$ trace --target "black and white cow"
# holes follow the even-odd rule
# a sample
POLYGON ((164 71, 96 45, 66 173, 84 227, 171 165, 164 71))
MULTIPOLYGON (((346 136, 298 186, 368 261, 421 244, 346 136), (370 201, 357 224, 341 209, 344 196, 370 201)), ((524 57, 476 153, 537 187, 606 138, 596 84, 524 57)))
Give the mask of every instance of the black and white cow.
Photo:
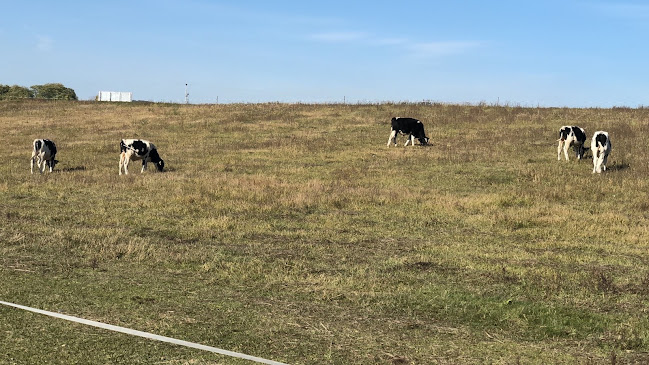
POLYGON ((33 171, 34 163, 36 161, 40 173, 44 172, 46 167, 49 167, 49 171, 52 172, 54 167, 58 162, 55 158, 57 151, 56 146, 54 142, 48 139, 35 139, 33 142, 33 146, 32 155, 30 163, 31 172, 33 175, 33 171))
POLYGON ((122 166, 125 174, 128 174, 128 165, 131 160, 142 160, 142 167, 141 174, 146 170, 148 161, 154 163, 158 171, 162 172, 164 167, 164 162, 160 157, 154 144, 146 140, 134 139, 122 139, 120 143, 119 175, 122 175, 122 166))
POLYGON ((562 148, 564 153, 566 161, 569 161, 568 153, 568 149, 572 146, 576 152, 576 156, 579 161, 583 157, 586 150, 584 146, 587 137, 584 129, 577 126, 561 126, 559 133, 559 143, 557 151, 558 155, 558 160, 561 161, 561 154, 562 148))
POLYGON ((396 138, 398 133, 409 136, 404 146, 408 146, 409 141, 413 147, 414 145, 415 138, 417 138, 422 146, 429 143, 429 138, 425 136, 424 127, 422 122, 416 119, 412 118, 393 117, 391 120, 391 133, 388 140, 387 146, 389 147, 392 142, 396 147, 396 138))
POLYGON ((611 148, 610 138, 608 133, 604 131, 598 131, 594 133, 591 142, 591 149, 593 157, 593 161, 594 167, 592 173, 600 173, 606 170, 606 165, 607 161, 611 148))

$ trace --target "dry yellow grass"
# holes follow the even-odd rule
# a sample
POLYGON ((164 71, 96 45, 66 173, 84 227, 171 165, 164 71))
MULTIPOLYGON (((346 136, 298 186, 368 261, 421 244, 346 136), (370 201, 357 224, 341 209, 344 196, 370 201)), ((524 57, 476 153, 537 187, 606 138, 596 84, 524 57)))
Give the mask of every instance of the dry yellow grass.
MULTIPOLYGON (((1 162, 0 178, 0 299, 80 316, 296 364, 454 363, 598 363, 646 361, 649 344, 645 304, 649 293, 649 270, 645 253, 649 240, 647 163, 648 109, 580 109, 428 104, 339 105, 264 104, 195 105, 23 101, 0 103, 1 162), (593 176, 591 161, 556 162, 556 135, 560 125, 579 124, 589 133, 608 129, 613 144, 608 173, 593 176), (118 176, 118 143, 125 137, 147 138, 157 145, 169 171, 118 176), (391 116, 410 116, 422 119, 433 146, 411 148, 385 148, 391 116), (30 141, 43 137, 53 139, 60 148, 56 173, 29 175, 30 141)), ((65 324, 0 307, 0 363, 231 363, 230 359, 65 324)))

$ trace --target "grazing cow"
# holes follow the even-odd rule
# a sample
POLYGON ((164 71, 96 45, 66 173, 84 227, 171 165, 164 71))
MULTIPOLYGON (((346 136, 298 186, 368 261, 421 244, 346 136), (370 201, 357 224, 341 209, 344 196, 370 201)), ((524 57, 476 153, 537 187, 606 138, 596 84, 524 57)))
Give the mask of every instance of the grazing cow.
POLYGON ((409 136, 404 146, 408 146, 409 141, 413 147, 414 145, 415 138, 417 138, 422 146, 429 143, 429 138, 425 136, 424 127, 422 122, 416 119, 412 118, 393 117, 391 120, 391 133, 387 144, 388 148, 392 142, 396 146, 397 145, 396 141, 397 133, 409 136))
POLYGON ((154 163, 158 171, 162 172, 164 167, 164 162, 160 157, 154 144, 146 140, 134 139, 122 139, 120 143, 119 175, 122 175, 122 166, 123 166, 125 174, 128 174, 128 165, 131 160, 142 160, 142 168, 141 173, 143 173, 146 169, 148 161, 154 163))
POLYGON ((572 146, 576 152, 576 156, 579 161, 582 158, 586 150, 584 146, 587 137, 584 129, 577 126, 562 126, 559 132, 559 143, 557 151, 558 153, 558 160, 561 161, 561 154, 562 148, 564 153, 566 161, 569 161, 568 152, 569 147, 572 146))
POLYGON ((48 139, 35 139, 33 142, 33 148, 31 160, 30 165, 32 175, 33 173, 33 168, 35 159, 40 173, 42 173, 45 171, 46 166, 49 167, 49 171, 52 172, 54 167, 58 162, 55 158, 57 151, 57 149, 54 142, 48 139))
POLYGON ((606 165, 607 161, 611 148, 610 138, 608 133, 604 131, 598 131, 594 133, 591 142, 591 149, 593 157, 593 161, 594 167, 592 173, 600 173, 606 170, 606 165))

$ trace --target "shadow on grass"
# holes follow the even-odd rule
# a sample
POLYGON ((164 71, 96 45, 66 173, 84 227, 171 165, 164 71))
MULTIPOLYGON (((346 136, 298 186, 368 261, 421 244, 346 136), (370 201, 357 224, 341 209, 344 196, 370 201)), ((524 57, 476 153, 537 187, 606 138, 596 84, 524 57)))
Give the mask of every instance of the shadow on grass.
POLYGON ((626 170, 630 168, 630 164, 628 163, 623 162, 619 163, 620 162, 615 161, 612 165, 607 167, 607 171, 622 171, 626 170))
POLYGON ((60 171, 65 172, 81 171, 85 171, 86 169, 86 167, 84 166, 77 166, 73 167, 67 167, 60 170, 60 171))

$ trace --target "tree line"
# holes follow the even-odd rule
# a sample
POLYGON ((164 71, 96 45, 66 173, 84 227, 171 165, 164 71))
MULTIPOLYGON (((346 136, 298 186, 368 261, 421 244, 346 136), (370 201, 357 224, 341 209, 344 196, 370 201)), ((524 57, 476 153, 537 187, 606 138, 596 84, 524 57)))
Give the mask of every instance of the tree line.
POLYGON ((77 96, 74 90, 66 87, 62 84, 58 83, 50 83, 42 85, 34 85, 29 88, 17 85, 10 86, 0 84, 0 100, 23 99, 46 99, 69 100, 78 100, 77 96))

